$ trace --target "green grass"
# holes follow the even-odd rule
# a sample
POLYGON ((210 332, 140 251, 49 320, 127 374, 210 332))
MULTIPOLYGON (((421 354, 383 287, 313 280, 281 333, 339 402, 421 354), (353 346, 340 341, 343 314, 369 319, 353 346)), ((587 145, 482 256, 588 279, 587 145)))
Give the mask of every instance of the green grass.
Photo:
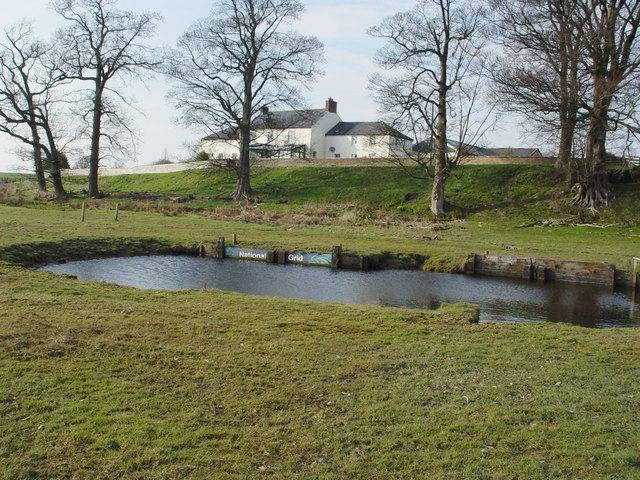
MULTIPOLYGON (((229 178, 192 177, 193 173, 102 179, 107 192, 124 191, 204 196, 192 202, 208 208, 189 215, 168 209, 156 214, 133 200, 116 223, 111 199, 89 203, 85 222, 80 222, 79 196, 66 203, 30 201, 19 189, 8 195, 18 207, 0 206, 0 261, 0 280, 0 480, 142 479, 389 479, 519 479, 640 479, 640 390, 640 332, 636 329, 590 330, 563 324, 472 324, 477 309, 468 305, 445 306, 434 312, 264 298, 217 291, 143 291, 21 269, 15 263, 33 264, 52 258, 131 254, 208 241, 235 233, 243 246, 328 252, 335 243, 360 254, 387 252, 406 258, 425 257, 428 269, 451 270, 471 252, 503 253, 544 258, 608 261, 628 270, 637 249, 640 228, 632 211, 638 203, 636 185, 624 186, 626 202, 603 212, 600 220, 614 219, 618 226, 603 228, 584 226, 516 228, 524 222, 562 213, 562 189, 544 168, 469 168, 468 175, 448 186, 462 220, 435 222, 421 219, 428 203, 424 196, 405 201, 405 194, 421 192, 424 185, 395 177, 392 169, 349 169, 336 176, 337 169, 274 169, 253 181, 265 205, 238 208, 235 221, 216 219, 215 206, 234 183, 229 178), (357 202, 357 217, 326 216, 314 223, 310 211, 320 208, 340 210, 357 202), (294 184, 307 185, 284 195, 294 184)), ((67 185, 82 189, 83 179, 71 179, 67 185)))
POLYGON ((215 291, 144 291, 104 284, 83 282, 1 265, 0 274, 0 479, 78 479, 395 479, 640 479, 639 332, 635 329, 589 330, 565 325, 469 324, 474 309, 461 306, 428 312, 262 298, 215 291))
MULTIPOLYGON (((382 252, 405 256, 414 254, 429 257, 431 269, 448 271, 454 269, 463 263, 469 253, 485 253, 526 256, 549 259, 609 262, 624 270, 632 270, 632 257, 639 254, 640 227, 618 227, 600 228, 583 226, 517 228, 521 221, 474 218, 442 224, 418 221, 394 224, 365 224, 339 223, 328 225, 283 224, 217 220, 201 215, 179 215, 171 216, 147 212, 121 211, 119 221, 115 223, 113 210, 87 210, 85 223, 80 221, 80 210, 67 208, 32 208, 0 206, 0 252, 0 257, 9 260, 22 254, 14 249, 23 250, 26 243, 54 242, 73 242, 75 238, 90 239, 151 238, 173 245, 195 245, 225 236, 228 240, 235 233, 241 246, 272 249, 330 252, 333 245, 342 244, 346 251, 361 254, 378 254, 382 252)), ((288 218, 286 211, 281 217, 288 218)))
MULTIPOLYGON (((256 197, 265 209, 297 209, 319 204, 348 205, 409 215, 422 215, 428 213, 430 184, 422 180, 413 179, 397 168, 388 167, 282 167, 278 168, 257 168, 253 170, 252 183, 256 197)), ((533 205, 549 214, 549 206, 544 203, 553 196, 561 196, 562 183, 557 171, 548 166, 490 165, 486 166, 462 166, 447 184, 448 199, 457 209, 456 215, 465 215, 471 212, 486 210, 523 211, 523 205, 530 211, 533 205)), ((101 178, 101 188, 110 195, 116 196, 122 193, 147 193, 173 195, 190 194, 207 198, 210 205, 225 199, 234 188, 234 176, 225 172, 186 171, 166 174, 127 175, 101 178)), ((200 200, 199 205, 206 205, 200 200)))

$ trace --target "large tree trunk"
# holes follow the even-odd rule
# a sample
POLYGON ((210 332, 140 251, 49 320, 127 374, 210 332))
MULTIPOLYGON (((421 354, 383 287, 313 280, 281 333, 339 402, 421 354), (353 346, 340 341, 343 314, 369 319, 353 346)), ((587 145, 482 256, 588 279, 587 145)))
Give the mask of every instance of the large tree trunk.
POLYGON ((89 177, 88 196, 91 198, 99 197, 98 175, 100 156, 101 118, 102 120, 102 104, 100 92, 96 91, 94 100, 94 104, 92 124, 92 133, 90 150, 89 169, 89 177))
POLYGON ((445 214, 445 200, 444 185, 447 178, 447 113, 447 59, 448 47, 445 43, 444 52, 440 59, 440 73, 438 93, 438 116, 436 130, 436 147, 435 170, 431 198, 431 209, 432 213, 439 216, 445 214))
POLYGON ((48 153, 49 153, 50 176, 52 180, 56 199, 61 199, 66 198, 67 195, 62 182, 61 167, 60 161, 61 155, 56 146, 56 140, 48 123, 43 127, 46 134, 49 147, 48 153))
POLYGON ((42 158, 42 151, 40 147, 40 140, 37 128, 34 124, 30 124, 31 129, 33 142, 33 153, 34 167, 38 185, 38 190, 41 192, 45 192, 47 189, 46 185, 46 181, 42 158))
POLYGON ((441 215, 445 213, 445 194, 444 192, 445 180, 442 174, 437 171, 435 175, 434 174, 433 185, 431 195, 431 211, 436 215, 441 215))
POLYGON ((594 85, 594 104, 591 114, 591 121, 589 127, 585 154, 586 166, 578 182, 574 187, 576 194, 573 200, 574 204, 588 209, 595 212, 599 206, 606 205, 613 197, 613 190, 608 178, 605 168, 607 125, 608 113, 611 100, 611 96, 607 89, 602 86, 602 81, 595 80, 594 85))
POLYGON ((236 171, 237 175, 237 181, 236 188, 232 195, 237 200, 247 200, 253 192, 251 188, 250 181, 250 129, 245 127, 240 129, 239 136, 240 151, 239 154, 239 163, 236 171))
POLYGON ((59 156, 58 152, 54 152, 50 160, 51 166, 51 170, 50 174, 54 188, 55 196, 58 199, 62 199, 66 197, 66 192, 63 185, 60 165, 59 156))

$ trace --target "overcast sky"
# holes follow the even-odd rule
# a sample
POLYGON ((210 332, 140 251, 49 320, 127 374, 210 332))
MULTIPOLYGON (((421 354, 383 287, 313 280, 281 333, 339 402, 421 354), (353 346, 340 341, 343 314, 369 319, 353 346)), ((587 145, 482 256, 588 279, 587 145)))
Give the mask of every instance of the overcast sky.
MULTIPOLYGON (((307 10, 296 28, 300 32, 318 37, 325 45, 326 62, 324 69, 326 73, 306 94, 307 102, 311 108, 322 108, 326 99, 332 96, 338 103, 338 112, 344 121, 373 121, 379 118, 376 105, 367 86, 369 76, 376 70, 372 56, 381 45, 380 41, 367 35, 365 30, 401 9, 409 9, 413 2, 393 0, 303 0, 307 10)), ((170 160, 182 160, 187 154, 184 144, 196 142, 203 132, 189 131, 175 124, 176 111, 165 100, 167 86, 160 77, 147 83, 128 86, 127 94, 134 99, 142 114, 135 117, 135 126, 140 134, 136 156, 128 161, 128 166, 149 164, 163 158, 166 152, 170 160)), ((146 0, 120 0, 120 8, 137 12, 152 9, 165 18, 152 42, 157 45, 173 46, 177 38, 197 19, 208 15, 213 2, 209 0, 157 0, 153 3, 146 0)), ((26 0, 10 1, 4 0, 0 20, 2 30, 23 20, 31 21, 35 25, 34 34, 46 40, 63 22, 48 8, 49 0, 26 0)), ((489 133, 485 143, 495 147, 538 146, 519 138, 519 130, 504 121, 499 130, 489 133)), ((0 134, 0 171, 11 171, 21 164, 15 153, 20 145, 0 134)))

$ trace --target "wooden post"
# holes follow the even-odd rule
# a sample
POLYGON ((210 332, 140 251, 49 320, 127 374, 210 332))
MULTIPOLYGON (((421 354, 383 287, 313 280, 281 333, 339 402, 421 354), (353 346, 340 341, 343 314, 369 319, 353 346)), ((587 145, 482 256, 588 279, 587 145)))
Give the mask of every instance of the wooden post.
POLYGON ((82 203, 81 214, 81 221, 84 222, 85 220, 85 202, 82 203))
POLYGON ((119 216, 119 204, 116 204, 115 216, 115 220, 117 223, 119 216))
POLYGON ((340 259, 342 252, 342 247, 340 246, 333 246, 332 249, 332 253, 331 268, 337 269, 340 265, 340 259))
POLYGON ((217 241, 214 258, 222 259, 225 258, 225 238, 223 237, 219 237, 217 241))
POLYGON ((237 244, 237 237, 235 233, 233 234, 232 235, 232 244, 235 245, 237 244))

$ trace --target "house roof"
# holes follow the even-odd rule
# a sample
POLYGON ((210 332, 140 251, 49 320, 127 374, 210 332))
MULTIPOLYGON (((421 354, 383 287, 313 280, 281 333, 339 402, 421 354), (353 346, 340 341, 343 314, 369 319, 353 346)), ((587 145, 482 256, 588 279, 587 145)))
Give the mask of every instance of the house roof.
POLYGON ((516 157, 538 157, 542 156, 540 150, 536 148, 487 148, 486 151, 491 152, 487 155, 493 156, 516 157))
POLYGON ((475 156, 485 156, 508 157, 541 157, 542 155, 539 149, 535 148, 496 148, 486 147, 488 148, 473 146, 475 145, 465 144, 452 140, 447 140, 449 145, 457 149, 462 148, 468 155, 475 156))
POLYGON ((254 122, 254 127, 261 129, 275 129, 298 128, 310 128, 318 122, 328 112, 323 109, 311 109, 307 110, 274 111, 259 115, 254 122))
MULTIPOLYGON (((314 125, 328 112, 323 109, 310 109, 308 110, 275 111, 261 114, 254 119, 253 126, 254 130, 300 128, 310 128, 314 125)), ((238 139, 237 129, 227 129, 208 136, 202 140, 234 140, 238 139)))
POLYGON ((412 140, 411 138, 399 132, 383 122, 340 122, 336 125, 325 134, 328 136, 363 135, 387 135, 400 138, 407 140, 412 140))

